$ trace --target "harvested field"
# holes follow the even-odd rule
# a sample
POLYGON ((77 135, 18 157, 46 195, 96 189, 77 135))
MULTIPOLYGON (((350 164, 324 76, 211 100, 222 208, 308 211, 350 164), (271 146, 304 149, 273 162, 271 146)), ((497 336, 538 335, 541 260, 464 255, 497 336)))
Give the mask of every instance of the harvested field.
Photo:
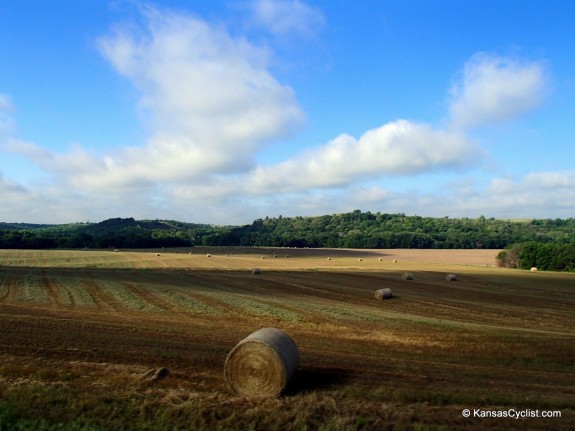
POLYGON ((272 249, 197 248, 176 250, 104 251, 42 251, 0 250, 0 429, 12 429, 170 429, 350 429, 574 429, 575 377, 575 274, 500 269, 493 264, 497 250, 290 250, 272 249), (254 400, 233 394, 225 385, 223 371, 227 353, 242 339, 262 326, 280 328, 294 339, 300 352, 300 368, 279 399, 254 400), (465 418, 461 413, 465 408, 498 411, 560 411, 561 418, 465 418), (168 368, 167 377, 155 380, 143 378, 150 369, 168 368), (374 300, 374 290, 390 287, 394 297, 385 301, 374 300), (407 284, 400 276, 407 271, 415 275, 407 284), (448 273, 457 274, 457 283, 445 280, 448 273), (250 270, 261 267, 262 273, 254 277, 250 270))

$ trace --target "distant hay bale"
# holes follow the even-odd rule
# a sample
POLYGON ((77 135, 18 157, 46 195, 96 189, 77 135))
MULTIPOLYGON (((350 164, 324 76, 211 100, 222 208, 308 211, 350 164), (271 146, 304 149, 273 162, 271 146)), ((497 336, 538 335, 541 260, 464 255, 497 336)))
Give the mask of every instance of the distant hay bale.
POLYGON ((289 258, 289 254, 288 256, 286 253, 285 258, 289 258))
POLYGON ((404 272, 406 273, 403 273, 402 278, 404 280, 413 280, 414 278, 413 274, 408 272, 404 272))
POLYGON ((290 379, 294 375, 299 364, 299 354, 295 342, 284 332, 275 328, 261 328, 242 340, 229 352, 224 365, 224 377, 229 388, 243 396, 260 397, 277 397, 285 388, 290 379))
POLYGON ((189 255, 193 255, 193 252, 191 251, 190 250, 189 255))
POLYGON ((330 261, 331 259, 331 257, 327 257, 327 260, 330 261))
POLYGON ((264 258, 265 260, 265 256, 261 256, 262 261, 264 258))
POLYGON ((393 260, 393 263, 397 263, 398 261, 397 260, 393 260))
POLYGON ((211 254, 207 254, 206 257, 210 258, 213 256, 211 254))
POLYGON ((383 261, 383 258, 380 257, 378 260, 379 261, 383 261))
POLYGON ((160 253, 156 253, 156 256, 160 256, 160 253))
POLYGON ((261 272, 262 272, 260 268, 253 268, 251 272, 253 274, 261 274, 261 272))
POLYGON ((384 289, 379 289, 375 291, 375 298, 379 300, 385 299, 389 299, 393 297, 392 292, 390 288, 382 288, 384 289))
POLYGON ((456 274, 447 274, 446 276, 446 280, 449 281, 457 281, 458 278, 457 278, 456 274))
POLYGON ((538 271, 537 267, 531 267, 530 271, 533 272, 537 272, 538 271))
POLYGON ((358 261, 362 261, 362 258, 359 258, 358 261))

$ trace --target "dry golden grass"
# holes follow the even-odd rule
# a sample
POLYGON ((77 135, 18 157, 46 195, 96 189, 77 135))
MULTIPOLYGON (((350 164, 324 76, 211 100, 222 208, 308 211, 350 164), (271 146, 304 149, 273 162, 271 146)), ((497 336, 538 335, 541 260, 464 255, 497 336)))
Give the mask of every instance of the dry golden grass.
POLYGON ((468 251, 260 249, 205 248, 188 255, 189 250, 109 251, 0 251, 0 429, 195 429, 397 429, 574 429, 575 377, 575 274, 506 270, 494 267, 495 250, 468 251), (225 358, 235 344, 256 329, 270 326, 285 330, 299 346, 300 367, 281 398, 274 400, 249 400, 227 390, 223 375, 225 358), (462 409, 560 410, 563 418, 522 420, 463 418, 462 409), (143 378, 149 369, 169 368, 169 376, 156 382, 143 378), (374 300, 374 290, 390 287, 395 297, 385 301, 374 300), (402 281, 403 272, 413 272, 414 281, 402 281), (458 281, 446 281, 447 273, 457 273, 458 281), (263 270, 257 277, 250 273, 255 266, 263 270))

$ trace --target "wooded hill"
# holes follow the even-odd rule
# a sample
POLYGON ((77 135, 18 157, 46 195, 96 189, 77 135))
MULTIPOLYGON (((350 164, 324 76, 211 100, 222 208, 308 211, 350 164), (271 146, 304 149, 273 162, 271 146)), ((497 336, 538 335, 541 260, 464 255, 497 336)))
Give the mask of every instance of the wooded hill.
POLYGON ((515 244, 530 242, 567 244, 575 242, 575 219, 505 220, 481 217, 475 219, 465 218, 438 218, 356 211, 350 213, 308 217, 284 217, 257 219, 251 225, 237 226, 217 226, 165 220, 146 220, 138 221, 132 218, 115 218, 96 223, 83 223, 56 225, 9 223, 0 223, 0 248, 135 248, 209 246, 327 247, 340 248, 479 248, 502 249, 515 244))

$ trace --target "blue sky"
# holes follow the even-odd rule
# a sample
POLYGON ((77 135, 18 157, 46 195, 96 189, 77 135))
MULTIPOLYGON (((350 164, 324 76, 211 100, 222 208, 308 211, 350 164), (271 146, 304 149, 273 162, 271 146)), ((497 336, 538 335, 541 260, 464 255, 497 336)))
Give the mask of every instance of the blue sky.
POLYGON ((261 217, 331 214, 355 210, 439 217, 566 218, 575 216, 575 4, 558 0, 458 1, 422 0, 306 1, 302 0, 180 1, 15 2, 0 1, 0 221, 50 223, 97 221, 112 217, 165 218, 201 223, 244 224, 261 217))

